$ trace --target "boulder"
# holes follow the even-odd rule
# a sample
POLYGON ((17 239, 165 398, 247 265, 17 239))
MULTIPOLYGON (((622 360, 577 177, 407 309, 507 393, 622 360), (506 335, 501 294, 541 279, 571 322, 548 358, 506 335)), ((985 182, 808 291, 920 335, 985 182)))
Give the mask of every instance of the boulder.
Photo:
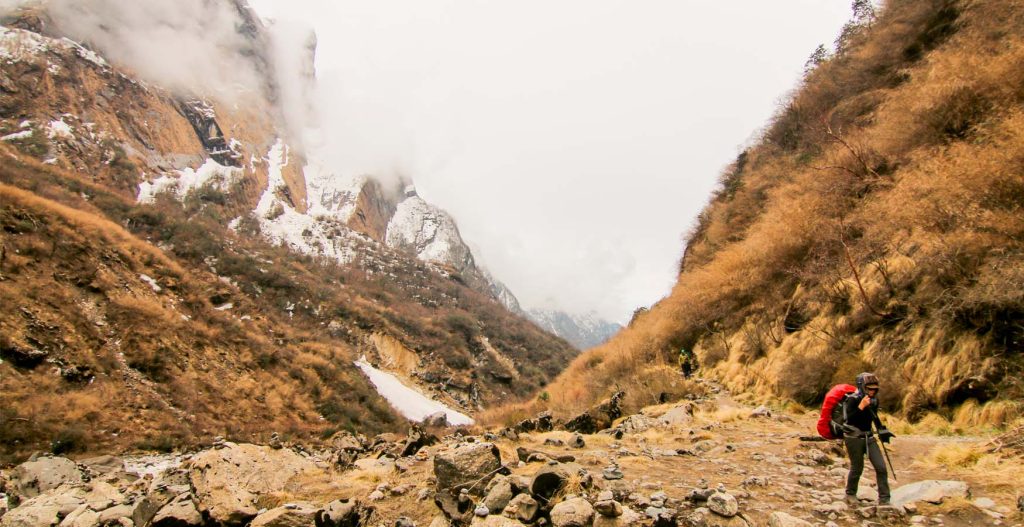
POLYGON ((772 417, 771 410, 767 406, 761 405, 751 412, 750 417, 755 418, 768 418, 772 417))
POLYGON ((94 527, 98 525, 99 515, 86 504, 83 504, 60 522, 60 527, 94 527))
POLYGON ((500 513, 508 504, 514 496, 514 490, 511 482, 507 476, 497 476, 492 482, 483 503, 492 514, 500 513))
POLYGON ((622 415, 621 404, 626 392, 618 391, 611 398, 607 399, 598 405, 575 417, 565 424, 565 429, 567 430, 584 434, 593 434, 611 427, 614 421, 622 415))
POLYGON ((625 434, 626 433, 633 434, 643 432, 657 425, 657 420, 642 414, 636 414, 630 416, 623 420, 619 426, 625 434))
POLYGON ((61 519, 67 516, 86 503, 86 493, 83 489, 62 487, 57 489, 52 489, 26 501, 9 511, 0 518, 0 527, 31 527, 57 525, 61 519))
POLYGON ((613 499, 605 499, 594 502, 594 508, 599 515, 606 517, 620 517, 623 513, 623 508, 621 504, 613 499))
POLYGON ((425 417, 421 422, 422 426, 427 427, 448 427, 449 425, 446 414, 442 411, 438 411, 425 417))
POLYGON ((902 486, 892 491, 891 498, 891 504, 901 506, 909 503, 923 501, 938 504, 947 498, 968 498, 970 490, 966 482, 960 481, 925 480, 902 486))
POLYGON ((732 517, 739 513, 737 500, 731 494, 720 492, 715 492, 708 497, 707 506, 712 512, 725 517, 732 517))
POLYGON ((586 443, 582 435, 578 434, 574 434, 574 435, 570 441, 570 445, 574 448, 581 449, 586 447, 586 443))
POLYGON ((150 527, 178 527, 199 526, 204 524, 203 519, 198 509, 188 493, 183 493, 159 510, 153 518, 150 527))
POLYGON ((780 511, 774 511, 769 517, 768 523, 769 527, 813 527, 813 524, 807 521, 795 517, 780 511))
POLYGON ((506 517, 515 518, 525 523, 533 521, 539 510, 539 503, 527 493, 515 495, 503 511, 506 517))
POLYGON ((188 465, 189 476, 199 510, 203 515, 220 524, 230 526, 245 524, 254 518, 258 511, 255 502, 259 495, 278 491, 289 481, 301 474, 321 472, 319 468, 310 460, 289 449, 275 449, 265 446, 246 444, 225 443, 224 447, 205 451, 195 456, 188 465))
POLYGON ((123 518, 131 521, 134 510, 133 505, 124 504, 116 505, 100 512, 99 517, 99 524, 104 525, 113 524, 123 518))
POLYGON ((554 506, 550 513, 551 522, 553 527, 590 527, 595 515, 595 510, 587 500, 583 498, 574 498, 559 503, 554 506))
POLYGON ((643 516, 630 508, 623 505, 621 515, 617 517, 612 517, 601 515, 597 515, 594 520, 592 527, 632 527, 642 525, 643 516))
POLYGON ((696 407, 692 402, 681 404, 670 409, 657 419, 661 425, 668 426, 680 426, 690 423, 693 419, 694 412, 696 407))
POLYGON ((684 524, 695 527, 749 527, 747 521, 740 516, 727 517, 712 513, 707 507, 700 507, 685 517, 684 524))
POLYGON ((585 487, 588 487, 589 473, 582 467, 574 463, 553 463, 543 467, 535 473, 530 483, 529 490, 531 494, 544 500, 549 500, 567 484, 570 478, 575 476, 582 479, 585 487))
POLYGON ((456 494, 454 489, 445 489, 436 491, 434 498, 435 505, 440 509, 447 519, 456 524, 463 524, 469 522, 473 517, 475 509, 473 502, 468 492, 464 489, 456 494))
POLYGON ((118 457, 109 455, 103 455, 86 459, 79 462, 80 465, 84 465, 94 473, 99 474, 108 474, 112 473, 125 472, 126 468, 124 460, 118 457))
POLYGON ((477 517, 473 519, 470 525, 472 527, 523 527, 521 523, 510 518, 498 515, 491 515, 486 517, 477 517))
POLYGON ((409 432, 401 452, 402 457, 411 456, 415 454, 422 448, 433 444, 437 442, 437 437, 426 433, 422 428, 414 425, 409 432))
POLYGON ((320 509, 311 503, 294 503, 275 508, 260 514, 251 522, 250 527, 314 527, 315 523, 315 519, 320 509))
POLYGON ((468 443, 437 453, 434 458, 434 473, 437 480, 436 488, 440 491, 450 491, 456 489, 467 488, 472 495, 482 496, 485 488, 489 482, 502 468, 499 450, 493 443, 468 443))
POLYGON ((373 509, 364 506, 357 500, 345 499, 341 499, 330 502, 314 514, 314 523, 316 527, 358 527, 366 521, 373 509))
POLYGON ((80 483, 84 480, 82 472, 72 460, 62 457, 44 456, 17 466, 14 471, 14 491, 24 498, 32 498, 66 483, 80 483))

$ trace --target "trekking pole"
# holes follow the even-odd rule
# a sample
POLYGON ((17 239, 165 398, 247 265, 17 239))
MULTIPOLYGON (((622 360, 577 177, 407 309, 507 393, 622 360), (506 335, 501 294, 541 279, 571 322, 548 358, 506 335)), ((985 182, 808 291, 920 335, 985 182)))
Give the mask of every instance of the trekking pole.
POLYGON ((880 430, 878 430, 877 422, 877 415, 875 414, 874 410, 871 410, 873 417, 876 421, 873 421, 873 425, 875 429, 878 436, 878 441, 889 465, 894 481, 898 481, 897 477, 888 452, 885 446, 885 442, 881 438, 880 430))

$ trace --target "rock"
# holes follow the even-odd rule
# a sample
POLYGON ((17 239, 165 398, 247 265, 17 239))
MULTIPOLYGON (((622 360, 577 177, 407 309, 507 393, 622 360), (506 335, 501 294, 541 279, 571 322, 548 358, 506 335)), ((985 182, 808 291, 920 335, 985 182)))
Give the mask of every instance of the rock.
POLYGON ((613 465, 605 468, 602 473, 602 477, 606 480, 621 480, 624 476, 618 466, 613 465))
POLYGON ((770 418, 772 415, 771 410, 766 406, 762 405, 753 410, 749 417, 756 418, 770 418))
POLYGON ((913 502, 923 501, 939 505, 945 498, 967 498, 969 494, 969 488, 966 482, 959 481, 926 480, 902 486, 892 491, 891 500, 892 505, 902 505, 913 502))
POLYGON ((79 462, 79 465, 83 465, 96 474, 106 474, 122 472, 126 472, 126 467, 123 459, 110 455, 103 455, 86 459, 79 462))
POLYGON ((195 456, 188 465, 189 476, 199 510, 205 516, 223 525, 229 526, 247 523, 256 516, 258 510, 254 504, 259 495, 279 491, 289 481, 300 474, 321 472, 319 468, 310 460, 289 449, 273 449, 269 447, 246 444, 236 444, 228 442, 221 448, 208 450, 195 456))
POLYGON ((519 494, 513 497, 504 509, 504 514, 509 517, 515 518, 525 523, 532 522, 539 510, 539 505, 537 501, 529 495, 525 494, 519 494))
POLYGON ((65 494, 53 490, 23 502, 21 505, 9 511, 0 518, 0 524, 4 527, 32 527, 58 525, 60 519, 72 513, 84 504, 84 493, 80 492, 79 495, 65 494))
POLYGON ((880 505, 875 508, 875 512, 879 519, 887 523, 892 523, 906 516, 906 511, 901 506, 885 505, 880 505))
POLYGON ((621 504, 613 499, 609 496, 594 503, 594 508, 597 513, 605 517, 620 517, 623 513, 623 508, 621 504))
POLYGON ((780 511, 774 511, 769 517, 768 523, 769 527, 813 527, 813 524, 807 521, 795 517, 780 511))
POLYGON ((611 398, 607 399, 598 405, 575 417, 565 424, 565 429, 574 432, 586 434, 593 434, 597 432, 611 427, 612 423, 622 415, 621 402, 626 392, 620 391, 614 394, 611 398))
POLYGON ((513 487, 511 481, 506 477, 500 476, 494 480, 499 480, 491 486, 483 503, 491 513, 500 513, 509 503, 514 495, 513 487))
POLYGON ((684 519, 684 523, 689 526, 694 527, 749 527, 747 521, 740 516, 726 517, 715 514, 705 507, 700 507, 688 515, 684 519))
POLYGON ((364 507, 358 500, 346 499, 341 499, 329 503, 314 514, 314 523, 316 527, 358 527, 364 523, 372 511, 372 508, 364 507))
POLYGON ((294 503, 272 509, 258 515, 251 523, 249 527, 313 527, 319 508, 310 503, 294 503))
POLYGON ((619 426, 624 433, 633 434, 640 433, 656 426, 657 422, 655 419, 642 414, 634 414, 623 420, 619 426))
POLYGON ((712 489, 706 488, 693 488, 688 498, 692 503, 703 503, 708 501, 708 499, 716 492, 712 489))
POLYGON ((574 498, 559 503, 554 506, 550 513, 551 522, 553 527, 590 527, 595 515, 594 509, 586 499, 582 498, 574 498))
POLYGON ((409 432, 401 452, 402 457, 411 456, 415 454, 422 448, 433 444, 437 442, 437 437, 426 433, 421 427, 413 425, 409 432))
POLYGON ((475 516, 480 517, 485 517, 490 514, 490 510, 484 505, 480 505, 475 508, 474 511, 475 516))
POLYGON ((24 498, 31 498, 49 490, 54 489, 65 483, 80 483, 84 480, 83 475, 74 462, 64 457, 58 457, 44 456, 17 466, 14 471, 14 489, 16 493, 24 498))
POLYGON ((183 493, 159 510, 153 518, 150 527, 175 527, 198 526, 203 525, 203 519, 195 503, 193 502, 189 493, 183 493))
POLYGON ((522 527, 522 524, 512 519, 498 515, 490 515, 486 517, 474 517, 470 525, 472 527, 522 527))
POLYGON ((580 477, 584 487, 589 487, 590 474, 582 467, 574 463, 556 463, 547 465, 536 472, 531 480, 529 488, 531 494, 544 500, 549 500, 566 485, 569 479, 574 476, 580 477))
POLYGON ((473 518, 474 506, 473 502, 468 492, 464 489, 456 495, 453 489, 437 490, 434 496, 434 503, 450 521, 456 524, 463 524, 468 522, 473 518))
POLYGON ((693 415, 697 405, 690 402, 673 407, 662 415, 658 420, 661 425, 668 426, 678 426, 690 423, 693 419, 693 415))
POLYGON ((996 503, 991 498, 983 497, 973 500, 972 504, 976 507, 980 509, 987 510, 992 510, 996 508, 996 503))
POLYGON ((489 482, 502 468, 499 450, 493 443, 469 443, 437 453, 434 458, 434 473, 437 480, 436 486, 439 491, 443 490, 448 491, 465 487, 474 495, 482 496, 484 489, 489 482))
POLYGON ((579 434, 574 434, 570 442, 570 446, 574 448, 581 449, 585 447, 586 445, 584 438, 579 434))
POLYGON ((370 501, 378 501, 382 500, 386 497, 383 491, 377 490, 372 491, 366 498, 370 501))
POLYGON ((721 492, 715 492, 708 497, 707 504, 708 508, 715 513, 725 517, 733 517, 739 512, 738 503, 735 497, 730 494, 721 492))
POLYGON ((416 527, 416 522, 410 518, 406 516, 399 516, 395 522, 394 527, 416 527))
POLYGON ((631 527, 641 525, 644 517, 627 506, 621 506, 621 514, 617 517, 613 517, 601 515, 596 516, 593 523, 593 527, 631 527))
POLYGON ((96 512, 90 509, 88 505, 83 504, 60 522, 60 527, 93 527, 97 525, 99 516, 96 512))
POLYGON ((112 524, 122 518, 128 519, 130 522, 135 508, 131 505, 123 504, 111 507, 100 512, 98 520, 99 524, 103 525, 112 524))
POLYGON ((817 449, 812 449, 809 453, 809 458, 817 464, 824 466, 833 464, 834 460, 827 454, 817 449))
POLYGON ((425 417, 421 422, 422 426, 427 427, 449 427, 447 416, 444 411, 439 411, 425 417))

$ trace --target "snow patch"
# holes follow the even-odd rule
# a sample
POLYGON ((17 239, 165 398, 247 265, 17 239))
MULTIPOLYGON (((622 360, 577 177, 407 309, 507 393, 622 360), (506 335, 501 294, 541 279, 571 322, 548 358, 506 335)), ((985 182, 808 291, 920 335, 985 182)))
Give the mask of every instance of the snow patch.
POLYGON ((388 246, 412 251, 420 260, 451 265, 458 269, 463 269, 472 263, 472 254, 461 238, 454 220, 450 215, 425 201, 416 194, 400 202, 393 217, 388 224, 385 241, 388 246))
POLYGON ((367 362, 366 357, 362 357, 353 363, 364 372, 381 395, 396 409, 405 417, 415 422, 420 422, 429 415, 439 412, 444 412, 449 423, 453 425, 470 425, 474 423, 473 419, 466 415, 452 409, 442 403, 433 400, 418 391, 403 384, 396 376, 373 367, 367 362))
POLYGON ((201 188, 209 186, 219 191, 226 192, 230 189, 230 186, 241 173, 240 169, 222 165, 209 158, 202 166, 197 169, 187 168, 178 172, 178 176, 163 175, 150 182, 143 181, 139 186, 139 193, 137 199, 138 203, 152 203, 158 194, 171 191, 181 201, 190 193, 201 188))
POLYGON ((153 290, 155 292, 159 293, 162 289, 158 284, 156 280, 149 276, 145 274, 140 274, 139 277, 142 281, 146 282, 153 290))
POLYGON ((0 141, 10 141, 24 139, 29 138, 33 136, 33 130, 29 129, 7 135, 0 137, 0 141))
POLYGON ((63 118, 50 122, 47 136, 51 139, 74 139, 74 136, 72 127, 63 121, 63 118))

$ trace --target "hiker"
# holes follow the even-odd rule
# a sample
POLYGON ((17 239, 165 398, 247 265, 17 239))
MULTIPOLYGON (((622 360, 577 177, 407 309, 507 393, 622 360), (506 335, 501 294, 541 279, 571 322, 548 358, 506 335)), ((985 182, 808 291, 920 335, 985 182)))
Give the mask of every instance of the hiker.
POLYGON ((694 369, 694 358, 691 351, 681 347, 679 354, 678 361, 685 378, 689 378, 692 374, 694 369))
POLYGON ((880 505, 888 505, 890 498, 887 469, 879 441, 887 444, 894 435, 885 428, 878 417, 878 402, 879 380, 874 374, 866 372, 858 375, 856 379, 856 391, 845 398, 843 409, 845 423, 843 427, 845 446, 850 459, 850 467, 846 487, 846 502, 853 504, 860 504, 857 495, 859 481, 864 467, 864 459, 866 454, 874 468, 876 476, 880 505), (877 436, 872 430, 873 423, 877 431, 877 436))

